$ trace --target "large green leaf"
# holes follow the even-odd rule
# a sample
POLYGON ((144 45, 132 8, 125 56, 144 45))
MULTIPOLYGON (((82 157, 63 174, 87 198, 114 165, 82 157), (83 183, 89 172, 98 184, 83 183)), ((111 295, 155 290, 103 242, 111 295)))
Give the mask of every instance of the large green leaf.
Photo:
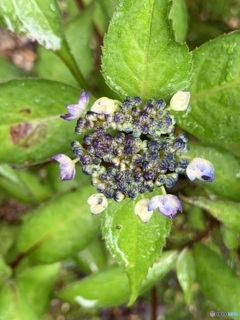
POLYGON ((63 152, 69 149, 70 144, 74 137, 74 124, 71 122, 60 120, 59 115, 66 112, 65 107, 65 103, 76 103, 80 93, 78 90, 64 84, 45 80, 14 80, 0 85, 0 105, 1 115, 0 134, 1 138, 0 153, 0 161, 19 164, 26 162, 43 161, 49 158, 56 153, 63 152))
POLYGON ((215 180, 210 183, 200 182, 204 187, 208 188, 217 194, 225 198, 232 200, 240 201, 240 159, 234 156, 234 155, 223 149, 218 147, 213 147, 197 143, 190 143, 190 150, 188 153, 188 157, 199 157, 204 158, 208 160, 213 164, 215 172, 215 180))
POLYGON ((165 239, 169 235, 171 227, 171 220, 156 212, 153 215, 147 224, 143 223, 138 216, 134 215, 134 207, 136 202, 126 198, 123 202, 118 203, 111 201, 107 210, 102 215, 102 229, 106 244, 112 255, 116 258, 119 263, 123 265, 129 279, 131 291, 130 303, 133 303, 136 298, 137 298, 142 280, 146 277, 148 269, 154 262, 158 258, 165 243, 165 239))
MULTIPOLYGON (((128 278, 125 273, 123 273, 121 268, 116 266, 89 276, 80 281, 71 284, 65 288, 62 289, 58 294, 59 297, 72 303, 78 303, 83 307, 89 308, 90 307, 107 307, 116 306, 127 303, 130 297, 130 290, 128 278)), ((170 251, 164 253, 157 263, 154 264, 152 268, 149 269, 147 277, 143 282, 140 291, 141 293, 147 290, 166 275, 173 266, 177 256, 175 251, 170 251)))
POLYGON ((194 63, 193 76, 190 90, 192 94, 190 104, 191 106, 186 114, 178 113, 177 117, 180 125, 188 131, 203 141, 217 144, 240 152, 239 135, 240 137, 240 107, 239 107, 240 93, 240 30, 226 35, 223 35, 214 40, 204 44, 193 52, 194 63))
MULTIPOLYGON (((69 44, 70 49, 84 77, 88 76, 92 68, 93 60, 92 53, 90 47, 90 43, 92 32, 92 25, 91 14, 90 9, 82 13, 77 17, 73 20, 68 23, 64 28, 67 40, 69 44), (76 39, 76 29, 78 33, 78 35, 76 39)), ((38 76, 42 78, 61 81, 68 84, 76 86, 78 85, 76 80, 71 73, 65 64, 53 53, 49 51, 42 47, 38 47, 38 57, 36 65, 36 69, 38 76)))
POLYGON ((232 202, 233 201, 214 200, 210 200, 206 198, 202 197, 194 197, 190 198, 182 197, 184 201, 197 206, 208 211, 210 214, 218 220, 222 222, 225 226, 234 231, 239 232, 240 232, 240 226, 239 222, 240 216, 240 203, 232 202))
POLYGON ((108 85, 115 91, 122 96, 140 96, 144 99, 153 98, 163 98, 167 99, 177 91, 185 88, 189 86, 191 67, 191 56, 186 45, 175 42, 175 37, 170 20, 168 18, 171 3, 167 0, 140 0, 138 1, 126 0, 120 2, 114 14, 107 34, 104 41, 102 65, 104 76, 108 85))
POLYGON ((84 187, 72 192, 59 196, 33 211, 29 214, 27 219, 22 226, 17 237, 16 244, 16 251, 18 254, 30 254, 33 259, 43 263, 50 263, 64 259, 74 254, 85 247, 91 241, 92 237, 96 234, 99 227, 98 217, 92 217, 87 201, 88 197, 93 193, 93 187, 84 187))
POLYGON ((55 281, 59 271, 60 264, 56 263, 51 265, 39 265, 25 270, 18 274, 16 278, 16 286, 26 302, 36 314, 39 317, 43 316, 43 314, 47 311, 50 301, 51 295, 53 291, 55 281))
POLYGON ((240 279, 226 263, 225 261, 221 259, 218 255, 206 247, 200 244, 195 247, 194 251, 194 255, 198 281, 204 293, 208 299, 215 303, 216 307, 220 309, 219 310, 227 312, 231 311, 236 312, 240 312, 240 279))
POLYGON ((1 0, 0 5, 0 23, 12 32, 25 35, 37 41, 48 49, 55 51, 60 49, 63 37, 61 26, 59 8, 55 0, 42 1, 36 0, 27 1, 27 0, 18 1, 14 0, 1 0))

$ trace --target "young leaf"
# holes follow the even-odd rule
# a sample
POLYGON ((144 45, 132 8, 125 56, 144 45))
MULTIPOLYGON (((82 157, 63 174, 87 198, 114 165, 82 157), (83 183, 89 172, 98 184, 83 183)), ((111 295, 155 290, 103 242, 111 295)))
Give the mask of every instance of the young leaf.
POLYGON ((193 54, 194 64, 192 81, 190 89, 192 94, 190 104, 191 106, 186 114, 182 114, 178 113, 177 116, 180 126, 203 141, 217 144, 236 151, 240 152, 239 142, 240 130, 239 124, 240 120, 239 100, 240 98, 240 86, 239 82, 240 76, 240 30, 226 35, 223 35, 212 41, 206 43, 194 50, 193 54))
POLYGON ((135 201, 127 199, 120 203, 116 203, 112 201, 107 210, 104 211, 102 215, 102 230, 107 246, 111 253, 116 258, 119 263, 123 265, 129 279, 131 290, 130 304, 134 302, 138 295, 141 283, 146 276, 148 269, 154 262, 158 258, 165 243, 165 238, 169 235, 171 226, 171 219, 167 218, 155 211, 153 215, 147 224, 143 223, 138 216, 134 215, 134 211, 135 201))
POLYGON ((195 261, 197 276, 198 281, 203 291, 207 298, 216 304, 216 307, 223 311, 227 312, 232 311, 238 311, 239 313, 240 307, 240 283, 239 278, 227 264, 215 253, 206 247, 202 245, 198 244, 195 248, 193 252, 195 261))
MULTIPOLYGON (((87 10, 82 13, 77 17, 71 21, 64 27, 66 38, 69 44, 70 49, 84 77, 88 76, 92 68, 93 60, 92 54, 89 43, 91 38, 92 32, 92 28, 91 11, 87 10), (76 30, 78 30, 78 36, 76 40, 76 30)), ((63 82, 74 86, 78 85, 76 80, 70 72, 64 63, 55 55, 51 52, 44 48, 40 47, 38 49, 38 57, 36 65, 36 71, 39 77, 63 82)))
POLYGON ((179 254, 176 266, 177 276, 180 284, 184 293, 185 301, 186 299, 187 304, 189 304, 191 300, 192 290, 192 286, 194 282, 195 278, 195 266, 193 257, 192 252, 188 249, 186 248, 179 254))
POLYGON ((55 51, 60 50, 62 44, 63 38, 61 27, 59 8, 55 0, 41 1, 34 0, 30 1, 25 0, 21 1, 7 0, 1 0, 0 5, 0 22, 4 27, 17 34, 25 35, 37 41, 48 49, 55 51))
POLYGON ((59 196, 40 207, 29 214, 28 219, 25 221, 20 230, 16 241, 16 245, 18 254, 31 254, 31 257, 35 260, 44 263, 50 263, 62 260, 74 254, 85 247, 96 233, 99 226, 98 217, 91 217, 90 210, 87 201, 93 190, 92 187, 84 187, 86 188, 81 188, 74 192, 70 192, 59 196))
POLYGON ((139 96, 145 100, 151 98, 161 98, 168 99, 178 90, 187 88, 190 82, 191 62, 191 55, 188 51, 187 46, 176 42, 171 23, 168 17, 171 3, 167 0, 146 0, 134 1, 126 0, 120 2, 114 14, 107 34, 104 41, 102 65, 103 74, 108 85, 121 96, 139 96))
MULTIPOLYGON (((130 296, 130 290, 128 278, 119 266, 115 266, 89 276, 80 281, 71 284, 61 290, 58 294, 59 297, 72 303, 77 303, 84 307, 112 307, 127 303, 130 296)), ((152 268, 149 269, 147 277, 143 282, 140 291, 141 293, 146 291, 165 276, 173 266, 176 260, 177 255, 173 250, 168 252, 164 252, 158 262, 154 264, 152 268)))
POLYGON ((222 148, 209 146, 197 143, 189 143, 190 149, 188 153, 189 157, 199 157, 204 158, 208 160, 213 164, 215 173, 215 178, 213 182, 207 184, 199 181, 203 186, 211 190, 215 193, 223 197, 231 200, 240 201, 240 160, 232 154, 222 148))
POLYGON ((47 311, 57 275, 59 271, 60 264, 56 263, 51 265, 40 265, 33 267, 29 269, 26 269, 17 275, 16 280, 16 284, 20 293, 28 304, 38 317, 41 317, 47 311))
POLYGON ((195 197, 191 198, 183 197, 181 198, 188 203, 195 205, 201 208, 206 210, 214 217, 221 222, 227 227, 232 230, 238 232, 240 232, 239 216, 240 208, 240 203, 232 202, 233 201, 215 200, 214 201, 201 197, 195 197))
POLYGON ((69 150, 69 146, 72 140, 71 136, 75 134, 73 124, 59 119, 59 115, 65 112, 65 104, 77 101, 80 94, 78 90, 66 85, 52 81, 42 80, 14 80, 0 85, 0 96, 1 114, 2 120, 0 126, 1 145, 0 146, 0 161, 12 164, 14 163, 21 164, 25 162, 43 161, 51 157, 53 154, 69 150))
POLYGON ((180 42, 184 42, 186 37, 188 24, 188 18, 186 5, 185 0, 173 0, 173 2, 171 10, 169 16, 172 20, 173 28, 175 33, 175 37, 176 41, 180 42))

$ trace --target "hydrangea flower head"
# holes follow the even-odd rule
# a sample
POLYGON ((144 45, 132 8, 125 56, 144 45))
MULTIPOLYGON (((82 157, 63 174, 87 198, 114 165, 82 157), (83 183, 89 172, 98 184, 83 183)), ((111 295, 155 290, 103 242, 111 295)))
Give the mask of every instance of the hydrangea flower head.
POLYGON ((175 127, 176 119, 170 112, 171 110, 182 111, 187 108, 190 98, 190 92, 178 91, 172 98, 169 105, 161 99, 142 101, 140 97, 126 97, 122 102, 104 97, 97 100, 91 107, 89 111, 85 111, 89 98, 88 94, 83 90, 78 106, 74 105, 68 105, 69 114, 63 115, 66 120, 78 118, 74 132, 82 138, 71 143, 75 161, 63 155, 57 155, 52 158, 60 162, 61 175, 65 180, 73 177, 75 173, 75 163, 79 162, 84 174, 91 176, 91 183, 96 189, 98 193, 88 199, 91 212, 96 215, 107 208, 107 199, 113 199, 117 202, 124 201, 125 198, 136 199, 142 194, 152 192, 158 189, 164 189, 164 195, 155 196, 151 200, 144 198, 136 203, 134 212, 144 222, 149 221, 154 209, 158 209, 165 216, 173 218, 178 211, 182 211, 182 204, 175 195, 166 193, 164 188, 171 189, 177 182, 181 174, 187 173, 191 180, 197 177, 206 181, 212 181, 214 177, 213 167, 207 160, 203 161, 194 159, 190 163, 185 154, 189 149, 187 135, 183 132, 176 132, 175 127))

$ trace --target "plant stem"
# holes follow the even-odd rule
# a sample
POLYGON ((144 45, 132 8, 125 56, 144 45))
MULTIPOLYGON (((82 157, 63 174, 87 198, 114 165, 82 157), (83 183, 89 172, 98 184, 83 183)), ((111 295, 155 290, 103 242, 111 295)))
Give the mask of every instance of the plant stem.
POLYGON ((87 90, 87 85, 81 72, 79 69, 77 64, 74 58, 71 53, 67 43, 65 39, 60 50, 55 52, 60 58, 68 68, 74 77, 77 81, 81 88, 87 90))
POLYGON ((151 309, 152 313, 151 316, 151 320, 157 320, 157 310, 158 300, 157 289, 156 285, 154 285, 151 291, 151 297, 152 295, 151 303, 152 301, 151 305, 151 309))

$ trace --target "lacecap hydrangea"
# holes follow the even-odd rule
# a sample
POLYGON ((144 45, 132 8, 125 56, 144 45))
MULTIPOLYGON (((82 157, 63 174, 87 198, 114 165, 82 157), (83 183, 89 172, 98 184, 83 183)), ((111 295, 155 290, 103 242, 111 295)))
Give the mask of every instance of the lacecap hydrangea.
POLYGON ((91 182, 98 192, 87 199, 92 214, 99 214, 108 207, 108 199, 114 199, 117 203, 127 198, 134 200, 141 194, 143 198, 136 203, 134 213, 140 217, 143 222, 148 222, 154 210, 158 209, 160 213, 170 218, 174 217, 178 211, 182 212, 182 204, 176 195, 167 194, 165 187, 170 190, 176 183, 180 175, 186 173, 192 182, 195 178, 208 182, 214 181, 214 169, 211 163, 207 160, 199 158, 190 159, 185 155, 189 149, 187 136, 185 132, 176 133, 175 126, 176 121, 170 110, 185 111, 189 105, 190 97, 190 92, 178 91, 171 99, 169 105, 162 99, 150 99, 146 102, 142 101, 140 97, 127 97, 122 102, 104 97, 97 100, 88 110, 89 96, 87 92, 83 90, 77 104, 66 105, 68 113, 61 115, 62 119, 69 121, 76 120, 75 134, 82 136, 81 142, 77 140, 73 141, 71 147, 75 157, 73 160, 63 154, 56 154, 51 158, 59 162, 60 166, 61 180, 68 180, 73 179, 75 175, 75 164, 80 163, 84 174, 91 176, 91 182), (151 192, 157 189, 160 194, 149 199, 144 197, 144 193, 151 192))

